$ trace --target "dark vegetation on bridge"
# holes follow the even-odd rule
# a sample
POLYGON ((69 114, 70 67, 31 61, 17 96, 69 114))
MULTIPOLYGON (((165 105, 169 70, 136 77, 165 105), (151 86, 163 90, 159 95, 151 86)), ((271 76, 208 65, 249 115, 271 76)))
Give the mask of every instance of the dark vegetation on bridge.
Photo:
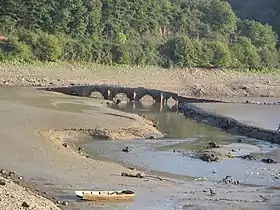
POLYGON ((266 68, 279 67, 279 53, 276 45, 278 37, 275 31, 279 32, 279 4, 271 4, 277 0, 251 0, 250 6, 246 6, 241 12, 240 5, 245 5, 249 0, 154 0, 147 1, 139 0, 40 0, 0 0, 0 35, 3 35, 0 41, 0 61, 23 61, 27 62, 40 61, 91 61, 104 64, 153 65, 159 65, 165 67, 200 67, 247 68, 266 68), (269 15, 256 16, 256 14, 268 14, 269 11, 274 11, 269 15), (269 25, 265 25, 265 23, 273 24, 273 28, 269 25), (251 17, 262 22, 253 21, 251 17), (236 15, 230 5, 236 10, 236 15), (249 10, 251 15, 246 15, 249 10))

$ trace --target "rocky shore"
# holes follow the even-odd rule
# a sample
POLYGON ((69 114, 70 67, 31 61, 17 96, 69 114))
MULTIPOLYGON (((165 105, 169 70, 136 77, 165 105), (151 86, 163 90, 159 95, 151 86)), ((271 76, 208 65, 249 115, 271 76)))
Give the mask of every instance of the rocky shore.
POLYGON ((57 201, 51 196, 41 191, 37 188, 24 181, 22 176, 18 176, 15 172, 7 171, 1 168, 0 173, 0 209, 7 210, 33 209, 40 210, 58 210, 60 204, 65 206, 68 203, 64 202, 64 203, 57 201))

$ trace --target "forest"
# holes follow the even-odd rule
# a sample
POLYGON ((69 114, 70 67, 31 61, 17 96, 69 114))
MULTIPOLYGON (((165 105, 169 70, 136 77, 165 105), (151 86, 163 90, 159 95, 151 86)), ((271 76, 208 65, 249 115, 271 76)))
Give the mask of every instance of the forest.
MULTIPOLYGON (((274 16, 257 15, 256 10, 249 13, 243 11, 241 5, 245 0, 116 0, 0 0, 0 34, 9 39, 0 41, 0 61, 4 62, 15 61, 28 62, 41 61, 46 62, 65 61, 92 62, 104 64, 151 65, 158 65, 166 68, 179 67, 230 68, 242 68, 255 69, 278 68, 280 61, 278 46, 278 31, 280 34, 279 15, 280 8, 272 4, 270 9, 275 11, 274 16)), ((251 6, 256 2, 275 2, 275 0, 259 1, 251 0, 251 6)), ((252 8, 248 6, 248 11, 252 8)))

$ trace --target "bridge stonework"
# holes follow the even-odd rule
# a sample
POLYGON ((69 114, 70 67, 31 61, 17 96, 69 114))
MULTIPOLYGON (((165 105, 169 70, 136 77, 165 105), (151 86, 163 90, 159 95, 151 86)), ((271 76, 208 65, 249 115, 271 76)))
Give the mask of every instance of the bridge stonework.
POLYGON ((102 95, 105 100, 112 100, 119 94, 125 94, 130 102, 136 101, 140 101, 144 96, 148 95, 152 97, 155 103, 161 103, 166 104, 171 97, 174 100, 178 103, 193 102, 220 102, 222 101, 217 101, 204 99, 188 98, 180 96, 176 93, 164 91, 153 89, 149 89, 141 87, 135 88, 118 86, 114 85, 82 85, 78 86, 57 87, 43 88, 40 89, 57 92, 69 95, 74 95, 82 97, 90 97, 93 92, 98 92, 102 95))

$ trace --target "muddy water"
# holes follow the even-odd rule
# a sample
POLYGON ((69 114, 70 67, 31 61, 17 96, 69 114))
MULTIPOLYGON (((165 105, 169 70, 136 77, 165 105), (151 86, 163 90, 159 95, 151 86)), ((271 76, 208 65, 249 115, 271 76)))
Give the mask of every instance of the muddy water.
MULTIPOLYGON (((271 186, 280 185, 279 176, 280 176, 279 165, 262 163, 260 160, 252 161, 245 160, 238 158, 225 159, 214 163, 209 163, 194 159, 184 155, 184 151, 188 150, 201 148, 209 142, 214 141, 220 144, 225 144, 235 143, 239 137, 229 135, 215 128, 197 123, 176 113, 176 108, 169 106, 160 107, 159 105, 127 104, 122 104, 113 108, 133 113, 144 114, 157 120, 159 123, 160 130, 166 134, 165 139, 151 140, 123 141, 94 141, 89 142, 84 145, 86 152, 96 157, 101 157, 113 161, 141 168, 149 172, 159 172, 184 179, 205 178, 209 180, 218 181, 229 174, 235 179, 245 184, 271 186), (125 146, 130 147, 132 151, 128 153, 121 152, 125 146)), ((278 145, 272 145, 266 142, 241 137, 244 144, 255 145, 258 150, 256 156, 265 157, 277 156, 275 150, 278 149, 278 145)))

